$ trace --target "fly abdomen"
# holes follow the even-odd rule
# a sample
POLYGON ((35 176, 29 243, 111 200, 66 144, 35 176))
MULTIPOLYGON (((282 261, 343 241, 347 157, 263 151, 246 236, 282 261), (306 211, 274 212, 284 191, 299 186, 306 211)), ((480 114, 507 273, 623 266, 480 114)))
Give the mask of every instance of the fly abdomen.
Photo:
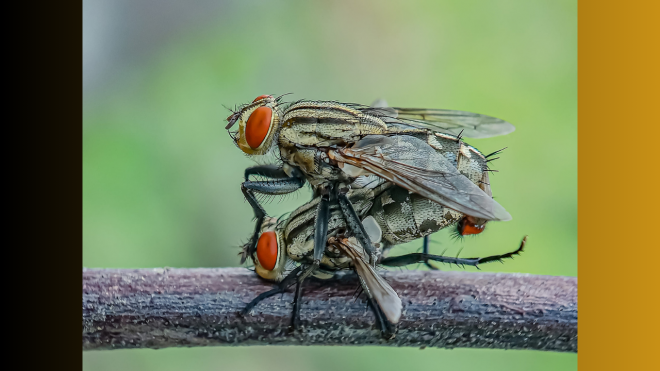
POLYGON ((392 186, 377 196, 369 213, 379 225, 382 231, 382 239, 393 245, 412 241, 438 231, 460 220, 463 214, 450 209, 428 199, 397 186, 392 186))
POLYGON ((463 214, 450 209, 417 194, 411 194, 410 197, 417 230, 417 238, 423 237, 440 230, 448 226, 457 222, 463 215, 463 214))
POLYGON ((409 193, 406 189, 396 186, 392 186, 377 196, 370 211, 370 215, 372 215, 381 228, 382 232, 382 238, 386 241, 392 244, 397 244, 417 238, 416 236, 419 232, 415 222, 414 212, 409 193))

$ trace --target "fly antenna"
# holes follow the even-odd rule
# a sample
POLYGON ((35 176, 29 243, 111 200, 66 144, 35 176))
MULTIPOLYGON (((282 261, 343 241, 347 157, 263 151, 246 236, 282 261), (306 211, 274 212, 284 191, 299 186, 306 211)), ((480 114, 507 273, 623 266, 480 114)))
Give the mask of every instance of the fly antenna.
POLYGON ((222 105, 223 107, 229 111, 233 113, 237 112, 233 109, 223 104, 222 105))

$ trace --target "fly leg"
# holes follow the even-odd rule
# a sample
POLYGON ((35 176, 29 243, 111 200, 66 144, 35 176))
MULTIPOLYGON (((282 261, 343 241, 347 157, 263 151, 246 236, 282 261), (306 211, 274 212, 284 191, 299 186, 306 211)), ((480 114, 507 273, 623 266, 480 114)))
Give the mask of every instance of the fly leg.
POLYGON ((395 325, 394 325, 388 321, 380 306, 373 297, 366 283, 360 275, 358 275, 359 280, 363 290, 367 297, 367 301, 368 305, 374 313, 376 320, 380 328, 381 334, 384 338, 388 340, 393 338, 395 333, 395 325))
POLYGON ((385 339, 389 340, 394 337, 394 331, 393 326, 385 317, 380 307, 373 298, 368 298, 368 304, 374 313, 375 316, 380 328, 381 333, 385 339))
POLYGON ((479 264, 497 261, 501 261, 506 258, 511 258, 523 251, 527 238, 525 235, 518 249, 511 252, 499 255, 495 255, 482 258, 464 258, 440 256, 436 255, 420 253, 414 253, 393 257, 384 258, 380 261, 380 265, 396 267, 431 261, 460 265, 468 265, 478 267, 479 264))
POLYGON ((302 289, 304 280, 316 271, 320 267, 320 263, 325 251, 327 239, 328 224, 330 215, 330 192, 325 188, 321 190, 321 198, 318 206, 315 225, 314 238, 313 263, 303 271, 303 272, 298 278, 296 285, 296 292, 294 297, 293 312, 290 329, 291 331, 298 329, 300 318, 300 312, 302 289))
POLYGON ((370 258, 369 262, 372 266, 375 262, 375 256, 373 247, 371 240, 350 201, 346 195, 349 189, 343 188, 337 193, 336 197, 348 227, 354 235, 370 258))
POLYGON ((302 287, 304 279, 305 278, 296 280, 296 287, 293 304, 293 308, 291 321, 289 329, 290 331, 294 331, 299 328, 300 318, 300 307, 301 303, 302 287))
MULTIPOLYGON (((422 250, 423 254, 428 255, 429 253, 429 249, 430 235, 427 235, 423 237, 423 243, 422 250)), ((424 264, 431 270, 438 270, 438 268, 432 264, 427 260, 428 261, 424 261, 424 264)))
POLYGON ((253 192, 269 195, 280 195, 293 192, 301 188, 305 182, 304 176, 298 169, 292 168, 289 176, 283 170, 275 168, 271 165, 265 166, 257 166, 246 169, 245 174, 246 179, 241 186, 244 194, 250 194, 248 200, 256 213, 256 208, 263 210, 261 206, 255 207, 258 202, 253 192), (276 180, 256 181, 250 181, 248 177, 255 174, 270 177, 276 180))
POLYGON ((253 210, 255 217, 256 222, 255 225, 255 229, 250 239, 247 243, 247 248, 243 250, 243 254, 241 257, 241 265, 245 262, 248 257, 253 257, 256 250, 256 246, 261 228, 265 218, 267 215, 265 211, 261 206, 254 195, 251 190, 248 189, 241 185, 241 190, 249 204, 250 204, 253 210))
POLYGON ((246 181, 242 183, 241 190, 254 212, 256 221, 255 229, 248 243, 248 248, 241 260, 242 264, 248 256, 252 256, 256 250, 260 230, 263 222, 267 214, 257 199, 254 192, 269 195, 280 195, 293 192, 301 188, 305 184, 305 179, 303 175, 299 170, 294 168, 291 172, 291 176, 287 175, 285 171, 272 165, 266 165, 252 167, 245 170, 245 175, 246 181), (249 176, 255 174, 280 179, 265 181, 252 181, 248 180, 249 176))
POLYGON ((487 257, 481 258, 479 259, 479 263, 487 263, 496 261, 503 262, 503 259, 508 258, 513 258, 513 256, 518 255, 523 251, 526 244, 527 236, 525 236, 522 240, 520 245, 519 248, 512 252, 507 253, 500 255, 495 255, 487 257))
POLYGON ((274 178, 285 178, 289 177, 284 170, 284 169, 276 165, 258 165, 245 169, 244 175, 245 181, 249 180, 249 175, 260 175, 265 177, 274 178))
POLYGON ((285 292, 289 286, 293 284, 298 276, 301 270, 301 265, 288 274, 281 282, 279 282, 275 288, 259 295, 248 304, 241 312, 242 315, 245 315, 261 301, 277 294, 285 292))

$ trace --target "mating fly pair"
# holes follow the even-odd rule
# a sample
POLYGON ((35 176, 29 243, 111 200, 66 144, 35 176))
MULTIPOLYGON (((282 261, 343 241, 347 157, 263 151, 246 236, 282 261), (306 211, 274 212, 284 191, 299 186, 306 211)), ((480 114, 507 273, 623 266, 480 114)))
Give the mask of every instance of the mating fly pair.
POLYGON ((336 204, 339 212, 346 224, 346 236, 351 235, 364 252, 370 267, 376 263, 378 253, 361 219, 349 198, 349 188, 357 185, 356 181, 373 178, 390 183, 461 214, 458 224, 461 235, 481 233, 486 222, 493 220, 505 221, 512 219, 505 209, 491 198, 486 156, 462 141, 461 135, 480 138, 509 133, 515 129, 511 124, 495 118, 461 111, 408 109, 318 101, 300 101, 283 105, 281 97, 259 96, 251 103, 240 107, 228 119, 228 130, 238 122, 238 131, 231 134, 237 146, 249 155, 275 154, 282 162, 281 166, 256 166, 246 170, 242 191, 254 210, 257 218, 256 228, 244 251, 243 262, 249 255, 254 261, 259 252, 257 244, 266 213, 258 202, 255 193, 275 195, 293 192, 309 182, 318 201, 314 217, 312 260, 297 277, 298 287, 306 277, 321 269, 328 241, 328 226, 331 216, 330 207, 336 204), (260 175, 273 179, 266 181, 249 181, 249 175, 260 175))

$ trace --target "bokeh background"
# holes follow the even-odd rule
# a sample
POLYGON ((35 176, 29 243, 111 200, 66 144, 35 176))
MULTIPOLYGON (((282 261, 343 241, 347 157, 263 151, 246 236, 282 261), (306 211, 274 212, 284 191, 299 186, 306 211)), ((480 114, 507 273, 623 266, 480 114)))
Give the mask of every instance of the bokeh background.
MULTIPOLYGON (((83 263, 84 267, 212 267, 239 266, 238 246, 250 236, 252 212, 239 190, 243 169, 254 164, 235 147, 224 129, 227 107, 247 102, 262 94, 294 93, 289 99, 326 99, 368 104, 381 97, 394 106, 459 109, 492 115, 513 123, 518 129, 508 136, 467 141, 486 153, 509 147, 492 166, 500 172, 490 176, 495 197, 514 216, 511 222, 490 224, 480 236, 453 242, 446 230, 433 236, 432 252, 477 256, 513 250, 524 235, 530 235, 526 253, 510 262, 481 267, 485 271, 577 276, 577 5, 575 0, 421 1, 267 1, 83 0, 83 263)), ((531 351, 406 349, 367 347, 219 347, 183 349, 96 351, 82 353, 85 370, 215 370, 234 369, 303 370, 428 369, 475 370, 576 370, 577 355, 531 351)), ((309 200, 308 189, 265 206, 272 215, 289 211, 309 200)), ((420 248, 417 242, 398 249, 402 253, 420 248)))

